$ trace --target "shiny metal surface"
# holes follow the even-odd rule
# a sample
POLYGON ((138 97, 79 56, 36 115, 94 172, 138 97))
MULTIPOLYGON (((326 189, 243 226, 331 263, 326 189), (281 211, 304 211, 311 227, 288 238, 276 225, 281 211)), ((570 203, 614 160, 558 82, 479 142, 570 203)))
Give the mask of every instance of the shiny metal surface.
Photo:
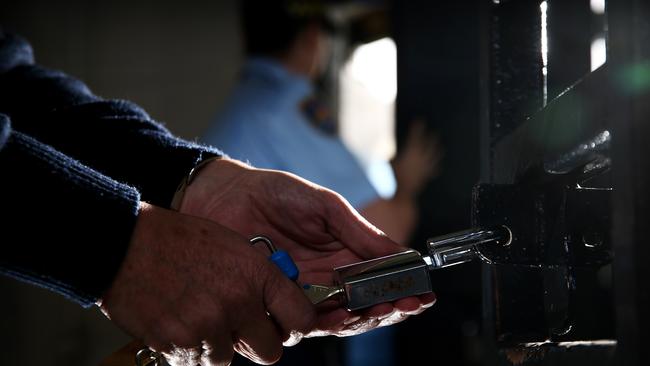
POLYGON ((432 292, 428 270, 443 268, 462 263, 478 258, 490 262, 480 253, 480 247, 491 244, 506 246, 512 242, 512 234, 506 226, 474 229, 454 233, 434 238, 427 241, 428 256, 423 256, 415 250, 410 250, 400 253, 333 269, 336 274, 337 286, 322 289, 322 294, 328 298, 340 293, 345 295, 344 299, 345 307, 350 310, 360 309, 410 296, 432 292))
POLYGON ((360 309, 410 296, 420 295, 432 291, 427 264, 421 255, 416 250, 409 250, 404 252, 371 260, 335 268, 337 283, 345 292, 345 307, 349 310, 355 310, 360 309))
POLYGON ((135 366, 170 366, 165 360, 160 353, 153 351, 148 348, 143 348, 138 351, 135 357, 135 366))
POLYGON ((603 162, 609 154, 609 150, 611 142, 611 136, 610 131, 606 130, 599 133, 591 139, 579 145, 570 151, 556 158, 548 160, 544 162, 544 170, 550 174, 566 174, 597 160, 603 162))
POLYGON ((498 227, 472 229, 453 233, 433 238, 427 241, 427 248, 431 259, 431 263, 428 269, 439 269, 467 262, 477 258, 487 261, 480 253, 479 246, 491 243, 507 246, 512 242, 512 234, 506 226, 496 226, 498 227))
POLYGON ((327 286, 319 285, 307 284, 303 286, 303 290, 313 305, 314 304, 318 304, 328 299, 332 298, 336 296, 344 293, 343 287, 337 286, 327 286))

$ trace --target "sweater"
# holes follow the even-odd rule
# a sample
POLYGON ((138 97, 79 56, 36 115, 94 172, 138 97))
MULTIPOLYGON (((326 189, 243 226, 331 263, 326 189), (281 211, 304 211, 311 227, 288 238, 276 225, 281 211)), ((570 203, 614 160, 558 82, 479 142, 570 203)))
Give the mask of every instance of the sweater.
POLYGON ((183 140, 174 136, 136 104, 121 100, 106 100, 94 95, 84 83, 65 74, 35 64, 32 50, 29 44, 16 35, 0 35, 0 194, 2 215, 0 221, 0 273, 53 290, 87 307, 95 303, 111 284, 126 253, 137 218, 140 201, 168 208, 178 183, 198 162, 207 157, 221 154, 218 150, 183 140))

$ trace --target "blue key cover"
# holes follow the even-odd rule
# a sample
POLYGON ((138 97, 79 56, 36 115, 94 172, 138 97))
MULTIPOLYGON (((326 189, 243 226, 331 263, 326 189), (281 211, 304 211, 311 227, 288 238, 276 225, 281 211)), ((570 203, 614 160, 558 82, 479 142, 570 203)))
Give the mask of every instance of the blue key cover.
POLYGON ((270 260, 276 264, 287 277, 294 281, 298 279, 299 272, 297 267, 287 252, 282 250, 279 250, 271 254, 270 260))

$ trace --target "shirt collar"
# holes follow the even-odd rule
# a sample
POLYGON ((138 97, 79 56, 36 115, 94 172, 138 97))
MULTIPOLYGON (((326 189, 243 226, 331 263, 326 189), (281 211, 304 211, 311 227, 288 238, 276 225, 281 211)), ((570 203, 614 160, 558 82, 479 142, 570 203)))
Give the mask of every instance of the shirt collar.
POLYGON ((277 91, 296 102, 300 102, 313 93, 313 87, 311 81, 305 77, 291 72, 279 62, 269 58, 256 57, 248 59, 242 72, 242 79, 246 81, 261 81, 279 90, 277 91))

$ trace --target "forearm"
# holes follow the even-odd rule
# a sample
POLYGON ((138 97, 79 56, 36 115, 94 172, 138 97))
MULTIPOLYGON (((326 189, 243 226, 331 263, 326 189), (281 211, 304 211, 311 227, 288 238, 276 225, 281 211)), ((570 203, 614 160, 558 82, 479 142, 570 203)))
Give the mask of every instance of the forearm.
POLYGON ((178 182, 191 168, 208 155, 220 154, 217 150, 191 143, 175 137, 161 125, 150 118, 140 107, 127 101, 105 100, 94 95, 83 83, 60 72, 49 70, 34 64, 29 44, 14 37, 0 40, 0 49, 5 57, 14 58, 0 60, 0 112, 9 115, 15 128, 105 174, 138 188, 142 194, 142 199, 163 207, 168 207, 178 182))
POLYGON ((0 190, 3 194, 2 207, 3 211, 2 238, 0 261, 0 272, 56 291, 86 306, 93 304, 103 291, 108 288, 124 256, 135 223, 140 198, 137 190, 108 178, 30 137, 12 130, 5 116, 0 116, 0 169, 3 177, 0 181, 0 190))

